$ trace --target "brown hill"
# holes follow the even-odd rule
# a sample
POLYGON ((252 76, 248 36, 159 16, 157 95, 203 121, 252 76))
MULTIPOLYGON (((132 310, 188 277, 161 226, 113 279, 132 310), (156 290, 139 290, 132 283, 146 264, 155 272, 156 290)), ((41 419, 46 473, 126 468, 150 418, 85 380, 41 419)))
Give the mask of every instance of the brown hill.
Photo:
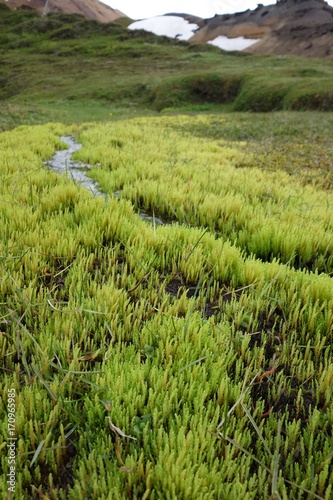
POLYGON ((2 3, 13 9, 21 7, 35 9, 45 14, 49 12, 78 13, 89 19, 95 19, 101 22, 111 22, 123 17, 127 16, 120 11, 112 8, 97 0, 7 0, 0 0, 0 3, 2 3))
POLYGON ((274 5, 264 6, 260 3, 254 11, 249 9, 243 12, 233 14, 217 15, 213 18, 203 20, 199 29, 191 39, 191 41, 207 42, 214 39, 221 34, 231 38, 242 36, 255 39, 260 39, 260 41, 248 48, 247 52, 259 54, 291 54, 300 56, 321 57, 333 57, 333 9, 323 0, 280 0, 274 5))

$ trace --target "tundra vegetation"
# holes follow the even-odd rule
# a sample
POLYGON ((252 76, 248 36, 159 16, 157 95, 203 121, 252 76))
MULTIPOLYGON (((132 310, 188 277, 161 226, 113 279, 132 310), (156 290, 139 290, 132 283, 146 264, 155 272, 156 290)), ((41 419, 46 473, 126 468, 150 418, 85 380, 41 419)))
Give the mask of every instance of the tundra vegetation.
POLYGON ((0 150, 0 278, 1 436, 1 497, 8 493, 8 390, 16 390, 15 498, 95 499, 249 499, 332 498, 333 365, 332 360, 333 304, 332 261, 332 116, 319 97, 333 69, 330 61, 230 55, 213 48, 161 39, 149 34, 128 32, 120 25, 101 26, 81 18, 57 15, 40 18, 26 11, 11 13, 1 7, 2 30, 1 71, 7 83, 2 88, 0 150), (89 167, 86 174, 96 180, 106 197, 95 197, 65 175, 59 176, 44 164, 57 150, 67 148, 59 137, 73 134, 83 146, 73 157, 89 167), (280 63, 274 83, 279 90, 288 88, 278 112, 236 112, 250 90, 264 96, 263 86, 255 84, 257 78, 273 85, 271 69, 280 63), (218 108, 206 93, 195 99, 190 85, 198 76, 215 92, 224 91, 220 79, 214 88, 215 73, 238 82, 239 88, 231 103, 223 97, 218 108), (304 78, 309 98, 304 112, 287 111, 304 78), (152 215, 151 225, 137 215, 141 210, 152 215), (28 83, 20 77, 31 67, 28 83), (173 62, 176 77, 167 77, 173 62), (286 87, 276 84, 280 77, 287 81, 286 87), (82 62, 82 75, 74 76, 82 62), (105 62, 112 57, 112 71, 105 62))

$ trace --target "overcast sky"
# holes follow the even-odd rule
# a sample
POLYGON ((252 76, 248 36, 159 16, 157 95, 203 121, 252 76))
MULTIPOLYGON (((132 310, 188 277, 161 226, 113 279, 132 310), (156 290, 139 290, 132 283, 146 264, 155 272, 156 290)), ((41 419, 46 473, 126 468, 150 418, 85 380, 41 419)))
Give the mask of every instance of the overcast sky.
MULTIPOLYGON (((105 4, 109 5, 113 8, 118 9, 133 19, 141 19, 172 12, 185 13, 195 15, 204 18, 212 17, 216 14, 231 13, 256 8, 258 3, 266 5, 277 3, 273 0, 221 0, 140 0, 102 0, 105 4)), ((333 0, 328 0, 329 5, 333 5, 333 0)))

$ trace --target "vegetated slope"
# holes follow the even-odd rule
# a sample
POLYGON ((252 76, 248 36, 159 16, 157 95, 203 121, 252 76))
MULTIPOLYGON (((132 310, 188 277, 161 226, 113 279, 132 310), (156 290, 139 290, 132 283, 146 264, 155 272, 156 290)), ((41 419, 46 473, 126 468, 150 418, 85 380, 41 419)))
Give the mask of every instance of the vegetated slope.
POLYGON ((213 18, 201 21, 200 28, 190 40, 195 41, 209 41, 220 35, 224 35, 232 38, 242 36, 261 40, 247 49, 248 53, 263 54, 279 54, 284 55, 291 54, 300 56, 323 57, 333 57, 333 7, 329 6, 324 0, 280 0, 273 5, 265 6, 261 4, 254 10, 249 10, 232 14, 217 15, 213 18))
MULTIPOLYGON (((243 239, 252 240, 252 229, 242 211, 252 204, 251 221, 267 228, 290 211, 290 239, 285 235, 286 249, 303 240, 297 251, 303 259, 310 252, 316 260, 318 250, 309 248, 296 229, 306 222, 306 239, 322 239, 318 232, 332 225, 332 193, 305 188, 281 173, 281 193, 276 187, 276 175, 254 171, 252 177, 244 174, 244 151, 241 144, 231 145, 193 134, 218 129, 215 117, 179 116, 67 127, 59 124, 20 128, 0 134, 0 208, 3 222, 0 226, 0 302, 2 378, 3 392, 0 409, 2 449, 7 450, 7 389, 15 390, 16 426, 16 495, 26 498, 45 495, 50 498, 193 498, 264 499, 271 497, 331 499, 332 493, 333 363, 333 287, 330 273, 307 272, 276 261, 262 262, 216 233, 211 221, 235 217, 234 224, 244 227, 243 239), (109 199, 95 198, 65 177, 49 171, 43 162, 63 146, 58 136, 76 133, 84 148, 75 156, 90 163, 109 199), (169 203, 179 220, 197 210, 201 220, 155 227, 139 219, 127 197, 156 211, 169 203), (213 194, 226 201, 215 213, 213 194), (120 198, 113 195, 113 189, 122 190, 120 198), (166 180, 171 190, 163 192, 166 180), (143 199, 147 191, 151 202, 143 199)), ((261 237, 275 246, 280 236, 270 231, 261 237)), ((0 476, 0 495, 7 493, 7 478, 0 476)), ((1 455, 2 469, 7 472, 8 458, 6 452, 1 455)), ((259 239, 254 244, 253 255, 262 243, 259 239)))
POLYGON ((35 12, 17 11, 13 12, 2 5, 0 12, 1 33, 0 38, 0 100, 13 104, 26 104, 31 111, 36 104, 44 104, 47 113, 56 108, 55 103, 65 103, 75 111, 75 102, 84 101, 88 110, 89 104, 98 102, 129 109, 154 109, 159 111, 166 108, 183 106, 187 104, 229 104, 236 110, 266 111, 284 109, 310 109, 329 110, 333 109, 332 77, 333 73, 333 62, 309 59, 254 56, 225 53, 209 45, 191 44, 158 36, 142 31, 130 31, 116 23, 103 24, 72 14, 50 14, 45 17, 36 16, 35 12))
POLYGON ((73 13, 80 14, 87 18, 97 20, 101 22, 111 22, 123 17, 127 16, 120 11, 112 8, 97 0, 0 0, 0 4, 4 4, 14 9, 23 7, 36 10, 45 15, 51 12, 59 12, 73 14, 73 13))

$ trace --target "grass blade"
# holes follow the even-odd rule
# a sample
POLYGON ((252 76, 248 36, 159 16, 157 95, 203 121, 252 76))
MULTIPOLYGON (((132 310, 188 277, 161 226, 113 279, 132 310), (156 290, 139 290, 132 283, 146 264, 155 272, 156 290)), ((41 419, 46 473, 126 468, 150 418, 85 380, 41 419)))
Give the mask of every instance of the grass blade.
POLYGON ((281 430, 281 420, 279 420, 278 423, 277 435, 276 440, 276 447, 274 455, 272 462, 272 496, 280 496, 278 495, 277 486, 278 481, 279 461, 280 446, 281 430))
POLYGON ((54 400, 56 401, 57 399, 56 395, 53 392, 49 386, 43 378, 37 369, 34 365, 31 365, 32 368, 35 373, 39 379, 40 381, 44 386, 54 400))
POLYGON ((45 440, 42 440, 38 446, 30 463, 29 467, 33 467, 31 466, 37 461, 38 457, 39 456, 45 442, 45 440))
POLYGON ((273 458, 273 456, 269 448, 268 447, 266 442, 261 432, 255 422, 252 416, 242 401, 241 404, 241 405, 246 414, 255 430, 259 437, 263 445, 271 458, 273 458))

